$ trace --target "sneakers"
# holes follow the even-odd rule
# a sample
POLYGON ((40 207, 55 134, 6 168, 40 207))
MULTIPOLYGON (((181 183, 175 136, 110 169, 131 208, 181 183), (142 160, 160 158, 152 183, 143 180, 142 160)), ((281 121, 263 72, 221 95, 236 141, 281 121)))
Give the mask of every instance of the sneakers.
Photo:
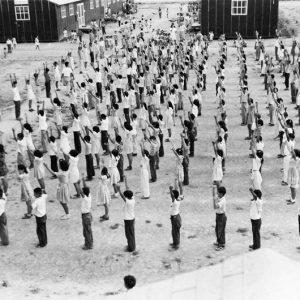
POLYGON ((94 248, 92 247, 88 247, 84 245, 84 246, 81 247, 83 251, 84 250, 91 250, 94 248))
POLYGON ((109 216, 104 215, 100 217, 100 222, 109 220, 109 216))
POLYGON ((60 217, 62 218, 59 219, 63 220, 67 220, 70 219, 70 214, 66 214, 60 217))
POLYGON ((225 246, 220 245, 216 247, 215 250, 217 251, 221 251, 225 249, 225 246))
POLYGON ((293 201, 289 199, 287 201, 286 199, 286 204, 289 205, 295 204, 295 201, 293 201))
POLYGON ((32 214, 26 214, 28 213, 24 214, 25 215, 21 218, 24 219, 30 219, 32 216, 32 214))

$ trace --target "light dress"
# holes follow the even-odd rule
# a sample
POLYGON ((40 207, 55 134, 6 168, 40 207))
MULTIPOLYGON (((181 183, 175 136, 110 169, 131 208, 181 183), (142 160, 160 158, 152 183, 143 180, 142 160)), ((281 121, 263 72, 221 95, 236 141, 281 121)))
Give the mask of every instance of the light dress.
POLYGON ((80 179, 80 175, 79 171, 78 166, 79 157, 77 155, 76 157, 70 156, 69 165, 69 177, 70 183, 77 183, 80 179))
POLYGON ((149 170, 148 172, 149 166, 149 158, 145 155, 144 155, 141 160, 140 166, 141 168, 141 190, 142 196, 146 198, 150 197, 149 178, 149 170))

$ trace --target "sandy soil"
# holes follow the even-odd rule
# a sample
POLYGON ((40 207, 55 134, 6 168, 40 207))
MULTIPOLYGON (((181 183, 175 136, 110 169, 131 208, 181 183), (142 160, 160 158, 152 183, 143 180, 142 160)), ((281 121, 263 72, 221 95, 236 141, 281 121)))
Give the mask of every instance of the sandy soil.
MULTIPOLYGON (((175 165, 169 144, 165 145, 167 155, 161 160, 157 183, 151 185, 151 200, 140 200, 139 173, 139 164, 140 156, 134 159, 134 170, 127 174, 130 187, 135 193, 136 201, 136 231, 137 253, 129 254, 124 252, 125 240, 122 216, 122 199, 113 199, 111 206, 111 216, 108 222, 101 224, 98 220, 104 209, 98 206, 94 197, 93 210, 93 231, 95 243, 93 251, 83 252, 80 247, 83 242, 79 200, 71 200, 71 217, 70 221, 59 221, 62 211, 58 203, 48 203, 48 221, 47 225, 49 244, 45 249, 36 250, 35 220, 20 220, 25 210, 25 204, 20 202, 20 187, 14 175, 16 151, 10 133, 12 127, 18 128, 18 124, 13 120, 12 114, 8 113, 0 124, 0 130, 7 132, 7 158, 10 171, 9 194, 7 207, 8 223, 11 243, 9 247, 0 247, 0 280, 8 280, 8 287, 0 287, 1 298, 6 299, 26 298, 39 299, 45 298, 58 299, 102 297, 106 292, 115 291, 122 287, 122 277, 129 273, 136 276, 139 285, 169 277, 175 274, 214 264, 235 255, 247 252, 252 237, 249 216, 249 195, 251 162, 248 156, 248 142, 244 140, 246 128, 240 127, 238 78, 235 49, 230 41, 226 74, 227 108, 229 123, 229 132, 227 170, 224 183, 228 191, 227 198, 228 203, 227 248, 221 253, 216 253, 212 244, 215 240, 214 231, 214 215, 211 192, 212 154, 211 140, 215 137, 215 130, 213 116, 215 112, 215 97, 214 92, 215 76, 212 66, 217 60, 218 45, 215 41, 210 48, 207 92, 205 93, 203 115, 199 121, 199 136, 196 146, 196 157, 190 160, 190 185, 184 190, 185 198, 181 208, 183 223, 181 248, 175 252, 168 252, 168 245, 171 240, 169 213, 170 201, 168 193, 168 185, 174 181, 175 165)), ((263 193, 265 201, 262 230, 262 246, 272 248, 291 258, 299 260, 299 242, 297 222, 297 206, 286 206, 285 201, 289 195, 288 188, 280 186, 282 161, 276 158, 279 149, 278 142, 273 140, 277 133, 275 128, 265 126, 263 130, 265 145, 265 161, 263 173, 263 193)), ((7 99, 10 92, 9 82, 4 80, 10 72, 16 72, 19 77, 31 72, 45 60, 52 61, 63 55, 70 49, 76 49, 73 44, 42 44, 40 53, 33 51, 33 45, 19 45, 10 62, 0 62, 1 97, 7 99)), ((248 59, 249 83, 251 95, 259 104, 259 108, 266 125, 268 122, 267 112, 265 108, 266 98, 259 72, 259 66, 254 62, 253 41, 248 41, 249 46, 246 50, 248 59)), ((148 4, 140 7, 138 14, 151 15, 155 22, 155 26, 167 28, 167 20, 157 20, 157 6, 148 4)), ((294 108, 290 101, 290 91, 284 91, 283 79, 276 75, 280 93, 288 107, 289 115, 296 121, 294 108)), ((55 198, 56 182, 47 178, 46 184, 50 200, 55 198)), ((176 119, 176 127, 174 131, 175 143, 179 143, 180 122, 176 119)), ((168 4, 170 15, 175 15, 179 4, 168 4)), ((269 39, 266 43, 268 53, 273 53, 273 41, 269 39)), ((90 185, 94 196, 97 184, 95 179, 90 185)), ((82 157, 80 166, 83 172, 86 166, 82 157)), ((190 86, 195 82, 194 73, 191 77, 190 86)), ((29 116, 32 124, 35 120, 34 116, 29 116)), ((37 182, 32 179, 33 186, 37 186, 37 182)), ((300 128, 296 127, 296 137, 300 128)), ((189 109, 187 101, 184 108, 189 109)), ((286 41, 289 46, 292 42, 286 41)))

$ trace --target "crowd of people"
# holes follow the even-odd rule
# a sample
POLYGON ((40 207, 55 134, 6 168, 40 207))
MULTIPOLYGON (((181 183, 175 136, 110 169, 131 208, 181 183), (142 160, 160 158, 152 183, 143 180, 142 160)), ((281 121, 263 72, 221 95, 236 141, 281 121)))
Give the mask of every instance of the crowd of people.
MULTIPOLYGON (((15 107, 15 116, 20 124, 19 130, 12 129, 17 151, 16 163, 21 190, 21 200, 26 203, 26 212, 22 219, 36 218, 38 247, 45 247, 47 243, 47 198, 49 187, 54 182, 58 183, 56 196, 63 213, 61 220, 70 220, 70 200, 81 197, 81 209, 84 240, 83 250, 93 249, 92 218, 92 201, 96 201, 104 206, 104 213, 100 218, 101 222, 109 221, 111 198, 123 199, 124 224, 128 252, 136 251, 135 230, 135 192, 130 189, 130 173, 133 169, 133 160, 140 159, 140 191, 143 199, 149 199, 159 179, 160 160, 165 159, 165 144, 169 143, 176 162, 174 185, 169 186, 171 206, 170 215, 173 241, 170 251, 178 250, 180 243, 180 230, 182 223, 180 212, 181 202, 189 196, 184 193, 184 187, 189 185, 189 165, 194 156, 198 132, 198 122, 204 110, 202 99, 207 87, 207 74, 210 42, 208 37, 200 33, 188 35, 172 22, 169 33, 154 27, 152 20, 142 17, 140 22, 132 18, 119 21, 119 29, 110 45, 101 34, 89 35, 89 42, 79 41, 77 59, 73 57, 72 52, 50 64, 44 63, 42 70, 35 70, 33 76, 25 79, 29 112, 21 113, 20 81, 14 73, 10 77, 15 107), (35 114, 38 121, 39 140, 33 138, 33 126, 28 119, 35 114), (175 145, 174 133, 175 119, 182 127, 179 144, 175 145), (93 197, 87 181, 97 180, 97 192, 93 197), (80 172, 77 164, 85 158, 86 172, 80 172), (45 100, 51 103, 51 116, 45 108, 45 100), (32 188, 32 176, 36 181, 39 187, 32 188), (45 181, 48 172, 54 181, 45 181), (195 74, 195 80, 191 80, 191 73, 195 74), (126 189, 121 188, 123 181, 126 189), (72 188, 76 192, 72 197, 72 188)), ((295 62, 295 43, 290 57, 280 37, 276 40, 274 61, 264 47, 263 41, 258 34, 255 46, 256 59, 261 65, 261 73, 256 76, 263 76, 270 119, 269 126, 278 125, 279 157, 283 159, 283 175, 282 184, 290 186, 291 196, 287 204, 294 204, 299 180, 297 166, 300 156, 300 150, 295 148, 295 132, 282 98, 278 94, 275 78, 275 64, 279 64, 281 74, 285 77, 286 89, 290 86, 289 78, 291 73, 292 98, 297 107, 300 119, 299 61, 295 62)), ((252 160, 250 198, 250 216, 253 234, 253 242, 250 246, 251 251, 260 248, 260 232, 263 201, 262 194, 262 168, 264 160, 264 144, 262 134, 263 122, 257 102, 249 93, 245 44, 243 38, 237 33, 235 43, 239 69, 239 77, 236 83, 240 85, 241 125, 247 127, 247 138, 249 142, 249 155, 252 160)), ((214 115, 216 135, 212 143, 214 154, 212 170, 213 201, 216 214, 216 251, 225 250, 226 210, 226 188, 222 183, 226 170, 228 130, 227 125, 225 72, 228 53, 226 37, 222 35, 218 40, 219 52, 213 67, 216 73, 216 107, 214 115)), ((0 174, 2 182, 0 193, 0 236, 3 246, 9 243, 5 205, 9 191, 9 186, 6 178, 8 171, 5 160, 5 141, 0 144, 0 174)))

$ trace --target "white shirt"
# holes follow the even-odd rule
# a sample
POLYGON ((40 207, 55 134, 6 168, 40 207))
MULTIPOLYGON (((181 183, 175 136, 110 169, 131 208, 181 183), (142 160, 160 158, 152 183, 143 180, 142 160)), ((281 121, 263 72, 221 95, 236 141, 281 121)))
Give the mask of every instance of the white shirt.
POLYGON ((38 115, 39 121, 39 128, 40 130, 44 130, 46 131, 48 127, 46 120, 46 116, 44 112, 44 116, 38 115))
POLYGON ((91 211, 91 204, 92 198, 91 200, 91 195, 87 196, 85 196, 82 198, 81 205, 81 213, 83 214, 90 213, 91 211))
POLYGON ((218 199, 217 203, 218 207, 216 209, 216 213, 218 214, 222 214, 226 212, 226 200, 225 196, 223 197, 219 199, 218 199))
POLYGON ((72 130, 76 132, 81 131, 80 124, 80 120, 76 118, 74 118, 72 128, 72 130))
POLYGON ((35 199, 35 200, 32 204, 33 214, 38 217, 44 217, 42 216, 46 215, 46 204, 47 194, 44 194, 40 197, 35 199))
POLYGON ((124 204, 123 210, 124 216, 124 220, 134 220, 135 218, 134 209, 135 205, 135 201, 134 197, 130 200, 129 200, 126 198, 125 198, 126 200, 124 204))
POLYGON ((261 219, 262 209, 263 204, 263 200, 258 198, 257 199, 256 201, 251 201, 250 210, 250 217, 252 220, 256 220, 261 219))
POLYGON ((6 196, 3 192, 3 195, 1 199, 0 197, 0 216, 5 212, 5 208, 7 200, 6 196))
POLYGON ((66 77, 70 77, 73 71, 72 70, 70 67, 64 67, 62 71, 62 74, 66 77))
POLYGON ((108 121, 107 117, 104 121, 104 118, 101 122, 100 130, 103 131, 108 131, 108 121))
POLYGON ((95 75, 95 81, 101 83, 102 83, 103 79, 102 81, 102 76, 101 72, 96 72, 95 75))
POLYGON ((20 101, 21 99, 18 88, 17 87, 13 87, 12 89, 13 93, 13 101, 20 101))
POLYGON ((173 216, 178 215, 179 213, 180 201, 175 199, 173 203, 172 201, 170 215, 173 216))

